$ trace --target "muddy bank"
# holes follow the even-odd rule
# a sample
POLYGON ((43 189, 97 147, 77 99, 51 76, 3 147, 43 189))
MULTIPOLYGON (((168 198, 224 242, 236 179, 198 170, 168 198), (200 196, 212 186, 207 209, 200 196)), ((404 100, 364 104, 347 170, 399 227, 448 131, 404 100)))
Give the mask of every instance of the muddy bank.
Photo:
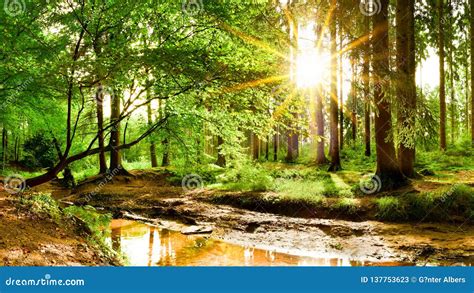
POLYGON ((15 198, 4 192, 0 192, 0 266, 102 266, 119 265, 118 261, 107 256, 97 247, 93 245, 87 240, 85 235, 78 235, 77 231, 74 227, 59 225, 50 219, 39 217, 34 214, 24 210, 18 209, 12 200, 15 198))
POLYGON ((103 186, 98 193, 91 193, 96 183, 82 185, 70 196, 62 200, 84 205, 87 204, 113 212, 116 217, 122 217, 124 212, 140 215, 150 219, 156 224, 165 227, 170 224, 164 219, 176 220, 188 226, 210 227, 212 231, 211 237, 240 245, 292 254, 319 257, 342 257, 354 260, 361 260, 375 262, 396 262, 400 264, 433 264, 450 265, 462 263, 466 265, 474 264, 474 226, 465 224, 456 225, 440 224, 386 224, 374 221, 348 221, 335 217, 331 219, 290 217, 238 208, 227 205, 217 205, 203 200, 204 193, 183 193, 182 188, 169 185, 160 186, 164 182, 154 178, 148 179, 138 176, 135 180, 115 177, 112 182, 103 186))

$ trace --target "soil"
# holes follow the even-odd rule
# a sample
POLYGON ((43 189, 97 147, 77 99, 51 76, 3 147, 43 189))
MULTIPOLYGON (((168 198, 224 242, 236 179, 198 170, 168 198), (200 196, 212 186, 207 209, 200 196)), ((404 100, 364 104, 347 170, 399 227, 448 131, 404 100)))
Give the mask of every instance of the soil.
MULTIPOLYGON (((263 211, 254 211, 223 204, 217 205, 209 201, 209 197, 214 192, 206 190, 186 192, 180 187, 171 185, 167 180, 167 175, 157 172, 133 171, 133 177, 116 176, 110 180, 98 177, 94 178, 80 185, 69 195, 58 199, 65 203, 73 203, 81 205, 90 205, 112 212, 116 218, 133 218, 154 223, 165 228, 170 228, 169 220, 178 221, 189 226, 208 227, 212 233, 210 237, 241 245, 274 250, 291 254, 324 257, 348 257, 352 259, 373 262, 392 262, 396 264, 474 265, 474 227, 467 223, 449 224, 427 223, 390 224, 360 219, 342 219, 333 214, 331 219, 291 217, 263 211)), ((306 209, 303 205, 298 209, 306 209)))
POLYGON ((0 191, 0 266, 105 266, 114 265, 115 261, 111 260, 104 256, 99 249, 89 243, 84 236, 77 235, 74 229, 68 229, 57 224, 50 219, 43 219, 25 211, 21 211, 14 205, 14 197, 4 191, 0 191))

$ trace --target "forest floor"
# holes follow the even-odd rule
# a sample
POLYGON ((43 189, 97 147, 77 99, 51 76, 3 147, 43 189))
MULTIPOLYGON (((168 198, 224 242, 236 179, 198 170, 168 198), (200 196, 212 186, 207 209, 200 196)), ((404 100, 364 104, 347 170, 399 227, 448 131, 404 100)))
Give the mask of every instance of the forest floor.
POLYGON ((74 228, 68 223, 58 223, 47 217, 43 217, 30 211, 20 208, 15 197, 3 191, 0 191, 0 266, 105 266, 117 264, 117 261, 105 256, 99 248, 89 242, 85 236, 80 236, 74 228))
MULTIPOLYGON (((219 196, 268 197, 265 193, 244 193, 228 192, 205 189, 185 193, 182 188, 169 183, 167 179, 168 175, 158 171, 132 171, 133 177, 114 176, 103 185, 104 177, 94 177, 81 184, 70 194, 53 193, 56 198, 65 203, 72 203, 80 205, 89 205, 112 212, 115 218, 129 218, 152 222, 164 228, 172 228, 166 219, 180 222, 199 232, 212 232, 211 237, 231 243, 265 249, 274 249, 278 251, 298 255, 311 253, 320 256, 337 256, 380 263, 409 264, 427 264, 450 265, 462 263, 469 265, 474 264, 474 228, 468 221, 460 222, 432 223, 424 221, 405 223, 383 223, 351 214, 329 212, 318 218, 318 213, 304 205, 298 207, 293 216, 285 214, 290 209, 276 210, 265 210, 265 206, 249 209, 225 203, 216 204, 212 198, 219 196)), ((421 183, 420 188, 433 188, 432 184, 425 186, 421 183)))

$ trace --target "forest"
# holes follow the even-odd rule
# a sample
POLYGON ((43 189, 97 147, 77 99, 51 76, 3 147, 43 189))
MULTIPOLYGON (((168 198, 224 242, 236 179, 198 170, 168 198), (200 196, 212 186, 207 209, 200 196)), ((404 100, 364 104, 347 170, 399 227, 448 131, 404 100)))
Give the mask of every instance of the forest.
POLYGON ((314 265, 318 266, 419 265, 474 265, 474 16, 474 0, 216 0, 5 0, 0 13, 0 124, 2 130, 0 204, 0 265, 58 265, 221 266, 314 265))

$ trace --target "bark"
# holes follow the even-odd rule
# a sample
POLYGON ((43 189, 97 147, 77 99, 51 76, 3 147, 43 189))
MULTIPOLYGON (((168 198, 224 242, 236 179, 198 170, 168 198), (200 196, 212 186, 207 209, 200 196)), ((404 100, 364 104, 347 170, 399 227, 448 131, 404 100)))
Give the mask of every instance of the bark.
POLYGON ((103 125, 104 121, 103 114, 103 107, 104 95, 103 86, 99 83, 96 95, 96 104, 97 124, 97 128, 98 143, 100 150, 98 157, 99 157, 99 174, 103 174, 107 172, 107 166, 105 153, 104 148, 105 145, 104 140, 104 136, 103 125))
MULTIPOLYGON (((353 73, 351 77, 351 130, 351 136, 353 144, 354 145, 355 145, 357 132, 357 116, 356 109, 357 111, 357 106, 356 79, 356 62, 357 58, 354 57, 356 56, 352 56, 351 60, 352 66, 352 71, 353 73)), ((342 125, 341 123, 341 127, 342 129, 342 125)))
MULTIPOLYGON (((371 115, 370 96, 370 60, 371 50, 370 43, 368 43, 364 46, 363 59, 362 76, 363 80, 364 102, 365 100, 364 111, 364 130, 365 152, 365 156, 371 157, 371 120, 370 113, 371 115)), ((370 34, 371 26, 369 17, 365 17, 365 28, 367 33, 370 34)))
POLYGON ((223 153, 222 152, 222 147, 224 143, 224 141, 223 137, 219 135, 217 138, 217 148, 218 154, 217 158, 216 165, 223 167, 227 166, 226 165, 226 159, 223 153))
MULTIPOLYGON (((99 148, 91 149, 92 143, 96 140, 93 140, 88 149, 78 154, 67 157, 67 155, 63 155, 59 163, 54 167, 46 173, 26 180, 26 185, 29 187, 33 187, 47 182, 55 178, 56 178, 57 174, 63 170, 67 165, 73 162, 80 160, 89 156, 97 154, 101 151, 99 148)), ((154 132, 159 128, 161 128, 168 118, 168 116, 165 116, 156 123, 150 128, 133 141, 129 143, 121 145, 115 148, 117 150, 128 149, 137 144, 154 132)), ((113 150, 111 144, 105 148, 105 152, 113 150)))
POLYGON ((4 170, 6 165, 7 157, 8 142, 7 133, 5 126, 4 126, 2 130, 2 169, 4 170))
POLYGON ((470 51, 471 83, 471 135, 472 145, 474 148, 474 0, 470 0, 470 51))
MULTIPOLYGON (((341 170, 340 156, 339 149, 338 116, 339 110, 337 92, 337 58, 335 57, 337 55, 336 38, 337 37, 336 30, 336 18, 333 13, 333 19, 329 25, 330 27, 331 49, 331 56, 335 56, 331 59, 331 71, 330 94, 330 151, 331 163, 328 171, 336 171, 341 170)), ((332 10, 335 11, 337 5, 335 0, 331 0, 332 10)))
POLYGON ((277 126, 276 132, 273 137, 273 161, 278 161, 278 147, 279 139, 278 128, 277 126))
POLYGON ((392 122, 391 105, 388 98, 385 94, 389 92, 389 61, 390 57, 389 52, 388 25, 388 10, 389 0, 381 0, 381 12, 374 15, 374 23, 373 27, 380 29, 383 33, 374 34, 372 39, 374 56, 373 61, 374 76, 375 80, 374 100, 377 107, 377 114, 375 118, 375 132, 377 160, 377 169, 376 173, 381 182, 380 190, 390 190, 407 184, 405 177, 401 172, 396 157, 395 148, 393 142, 392 122))
MULTIPOLYGON (((344 145, 344 113, 343 92, 343 56, 342 53, 339 57, 339 73, 338 71, 340 84, 339 87, 339 103, 340 107, 339 114, 339 123, 340 127, 339 128, 340 150, 342 150, 344 145)), ((343 32, 341 28, 339 29, 340 37, 340 41, 339 48, 342 52, 343 48, 343 32)))
POLYGON ((438 48, 440 72, 440 84, 439 88, 440 110, 440 149, 445 152, 446 149, 446 100, 445 77, 445 50, 444 46, 445 41, 444 32, 444 0, 437 0, 438 12, 438 48))
POLYGON ((162 167, 166 167, 170 165, 169 151, 170 147, 169 139, 167 138, 166 138, 162 140, 163 151, 162 160, 162 167))
POLYGON ((121 100, 118 91, 114 90, 113 94, 111 94, 111 112, 110 123, 114 125, 111 129, 110 136, 110 142, 109 144, 111 148, 110 157, 110 167, 109 171, 117 174, 126 175, 130 174, 123 168, 122 164, 122 160, 121 151, 119 147, 121 143, 120 131, 121 132, 120 126, 121 100))
POLYGON ((254 133, 252 131, 251 136, 252 154, 253 161, 254 160, 258 160, 259 158, 259 140, 258 136, 254 133))
POLYGON ((316 92, 316 122, 317 140, 316 159, 316 163, 319 165, 326 164, 328 161, 325 155, 325 131, 324 124, 323 105, 321 89, 319 86, 316 92))
POLYGON ((265 160, 268 161, 269 159, 269 142, 270 138, 271 137, 267 136, 265 146, 265 160))
MULTIPOLYGON (((416 102, 416 68, 415 53, 416 55, 415 43, 414 2, 411 0, 397 0, 396 23, 397 74, 396 87, 397 99, 399 102, 398 117, 399 129, 406 129, 409 134, 414 133, 415 124, 416 102)), ((402 173, 407 177, 414 178, 416 174, 414 169, 415 151, 415 147, 402 141, 399 146, 399 162, 402 173)), ((414 141, 414 136, 409 138, 414 141)))
MULTIPOLYGON (((451 144, 454 145, 456 132, 455 134, 456 107, 455 95, 454 72, 453 50, 454 50, 452 35, 449 44, 449 65, 450 67, 449 72, 450 72, 449 76, 450 82, 450 95, 451 125, 451 144)), ((447 3, 449 3, 450 11, 448 15, 449 21, 449 27, 452 27, 452 12, 453 8, 452 6, 452 2, 451 0, 447 3)))
POLYGON ((473 148, 474 146, 474 0, 469 0, 471 9, 470 10, 471 18, 470 23, 471 21, 471 138, 473 148))
MULTIPOLYGON (((156 153, 156 144, 153 138, 151 138, 150 141, 150 159, 152 168, 158 167, 158 165, 156 153)), ((152 112, 151 103, 148 103, 147 106, 147 112, 148 126, 151 127, 149 126, 153 125, 153 121, 152 112)), ((151 96, 149 95, 148 95, 149 97, 151 96)))

